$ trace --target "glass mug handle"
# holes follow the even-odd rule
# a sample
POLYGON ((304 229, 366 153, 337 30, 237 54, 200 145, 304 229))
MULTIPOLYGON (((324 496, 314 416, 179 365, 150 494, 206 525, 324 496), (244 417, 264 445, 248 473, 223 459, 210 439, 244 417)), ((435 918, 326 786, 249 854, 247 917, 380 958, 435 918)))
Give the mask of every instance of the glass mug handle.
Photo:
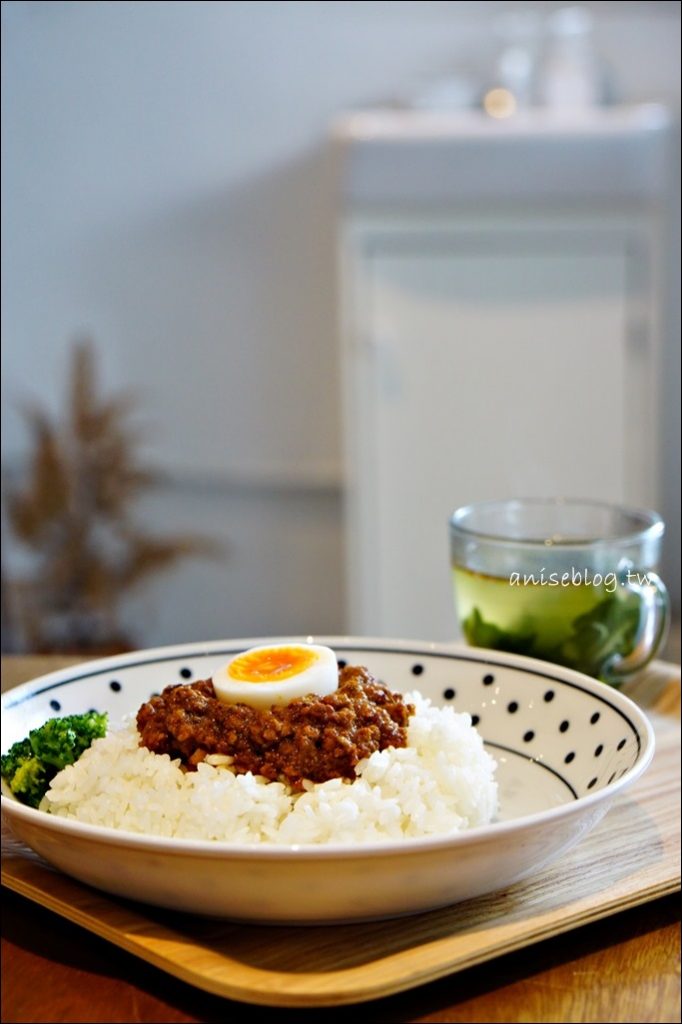
POLYGON ((670 605, 668 591, 658 574, 653 571, 640 574, 644 581, 640 581, 639 574, 629 573, 622 581, 622 586, 638 596, 640 600, 640 616, 632 651, 627 655, 614 655, 605 666, 604 673, 608 680, 614 682, 623 681, 648 664, 666 640, 670 622, 670 605), (630 579, 634 575, 638 576, 636 580, 630 579))

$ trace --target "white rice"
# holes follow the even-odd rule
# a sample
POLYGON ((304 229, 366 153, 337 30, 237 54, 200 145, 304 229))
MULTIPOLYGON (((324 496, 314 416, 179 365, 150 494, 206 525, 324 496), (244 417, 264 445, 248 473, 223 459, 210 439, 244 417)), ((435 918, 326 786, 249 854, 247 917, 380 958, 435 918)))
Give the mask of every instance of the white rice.
POLYGON ((76 763, 57 774, 40 806, 44 811, 88 823, 145 834, 252 844, 264 842, 282 844, 355 843, 407 837, 454 833, 491 822, 497 807, 496 763, 486 750, 468 714, 431 706, 431 702, 415 692, 405 695, 417 708, 408 725, 408 747, 375 752, 357 766, 357 778, 352 782, 336 779, 321 784, 305 783, 305 792, 294 794, 286 785, 249 774, 236 775, 230 770, 228 758, 212 758, 218 764, 200 763, 196 772, 182 772, 179 761, 139 746, 139 736, 133 723, 114 731, 95 741, 76 763))

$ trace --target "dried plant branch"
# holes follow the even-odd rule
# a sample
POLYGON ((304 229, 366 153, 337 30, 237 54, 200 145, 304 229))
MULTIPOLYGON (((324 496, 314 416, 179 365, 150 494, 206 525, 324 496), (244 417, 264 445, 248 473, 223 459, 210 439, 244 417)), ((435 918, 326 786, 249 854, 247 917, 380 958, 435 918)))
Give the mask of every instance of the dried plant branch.
POLYGON ((140 495, 159 480, 158 474, 138 462, 136 454, 137 437, 128 421, 136 405, 127 393, 103 400, 96 393, 94 348, 88 343, 80 343, 74 349, 70 380, 70 397, 63 425, 55 424, 38 407, 24 410, 33 441, 26 484, 9 492, 6 499, 9 524, 17 539, 32 551, 36 565, 31 578, 15 581, 13 590, 20 608, 26 639, 34 650, 86 649, 127 646, 120 624, 120 607, 127 592, 186 557, 215 557, 223 553, 220 545, 192 534, 157 538, 134 527, 133 508, 140 495))

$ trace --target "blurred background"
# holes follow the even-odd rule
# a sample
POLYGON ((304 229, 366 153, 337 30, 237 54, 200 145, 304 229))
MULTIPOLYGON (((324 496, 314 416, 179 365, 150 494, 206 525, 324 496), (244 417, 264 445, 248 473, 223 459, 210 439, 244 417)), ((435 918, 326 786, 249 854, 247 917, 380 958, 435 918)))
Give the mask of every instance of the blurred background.
MULTIPOLYGON (((577 12, 557 3, 51 2, 3 2, 3 423, 3 649, 146 646, 225 637, 367 631, 446 639, 455 612, 413 617, 404 603, 393 611, 389 595, 401 579, 374 568, 373 529, 392 508, 402 452, 388 451, 385 432, 405 426, 418 460, 444 432, 442 418, 421 436, 409 425, 431 385, 403 388, 412 350, 440 376, 421 328, 458 337, 458 317, 467 306, 466 399, 484 405, 489 434, 462 436, 467 423, 454 417, 449 447, 460 484, 429 521, 447 560, 446 516, 461 502, 517 493, 567 493, 657 507, 668 527, 662 571, 679 612, 679 312, 678 161, 680 78, 678 2, 588 2, 577 12), (547 434, 555 401, 527 402, 521 376, 533 386, 533 346, 496 376, 496 344, 502 356, 525 331, 527 315, 556 350, 537 380, 570 391, 560 419, 547 434), (483 237, 495 258, 484 269, 498 312, 490 337, 480 336, 486 289, 460 275, 462 230, 472 252, 483 237), (517 459, 501 453, 509 472, 486 477, 478 469, 495 465, 494 437, 512 436, 517 459), (510 411, 503 394, 518 394, 526 409, 509 436, 510 411), (587 472, 557 475, 552 449, 587 472), (557 299, 549 309, 537 297, 542 287, 557 299), (523 470, 525 450, 534 451, 532 472, 523 470), (535 452, 537 437, 550 436, 552 445, 535 452), (389 354, 377 372, 377 344, 389 354), (553 337, 557 309, 568 315, 553 337), (585 345, 590 322, 600 334, 585 345), (67 613, 80 600, 79 621, 67 613)), ((429 606, 406 569, 402 577, 422 609, 429 606)), ((397 563, 402 552, 389 547, 381 556, 397 563)), ((401 486, 413 491, 408 465, 401 486)), ((457 367, 456 340, 447 367, 457 367)))

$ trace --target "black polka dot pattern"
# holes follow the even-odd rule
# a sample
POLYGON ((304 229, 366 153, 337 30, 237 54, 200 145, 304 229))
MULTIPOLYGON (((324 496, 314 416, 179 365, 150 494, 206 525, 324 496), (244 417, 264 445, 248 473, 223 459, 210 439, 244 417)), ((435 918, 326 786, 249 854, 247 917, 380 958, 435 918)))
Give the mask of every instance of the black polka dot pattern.
MULTIPOLYGON (((191 669, 187 667, 181 668, 179 673, 182 679, 191 679, 193 674, 191 669)), ((183 693, 186 691, 180 691, 183 693)))
MULTIPOLYGON (((572 691, 567 692, 561 684, 527 692, 524 681, 511 682, 506 675, 486 670, 478 676, 479 685, 487 689, 495 686, 489 698, 481 693, 481 700, 468 690, 468 684, 444 687, 440 692, 442 703, 452 702, 458 693, 459 710, 470 710, 473 725, 480 730, 485 740, 493 746, 509 744, 512 749, 544 764, 560 776, 578 797, 610 784, 632 768, 629 764, 613 772, 610 764, 611 777, 589 774, 589 759, 607 760, 621 751, 630 740, 613 734, 613 717, 606 701, 605 706, 587 694, 584 711, 572 691), (584 731, 588 723, 595 741, 590 744, 584 731), (530 716, 539 712, 540 721, 532 721, 530 716), (556 742, 551 740, 548 731, 555 730, 556 742), (501 716, 510 723, 504 727, 501 716), (605 727, 606 735, 600 735, 605 727)), ((407 664, 405 671, 411 675, 431 674, 431 664, 426 661, 407 664)))
POLYGON ((337 659, 337 663, 340 670, 345 668, 347 664, 346 660, 342 659, 337 659))
POLYGON ((110 690, 114 692, 120 692, 122 689, 122 684, 117 680, 112 680, 109 684, 110 690))
POLYGON ((61 709, 61 704, 58 700, 54 699, 53 698, 50 702, 50 708, 54 711, 60 711, 61 709))

